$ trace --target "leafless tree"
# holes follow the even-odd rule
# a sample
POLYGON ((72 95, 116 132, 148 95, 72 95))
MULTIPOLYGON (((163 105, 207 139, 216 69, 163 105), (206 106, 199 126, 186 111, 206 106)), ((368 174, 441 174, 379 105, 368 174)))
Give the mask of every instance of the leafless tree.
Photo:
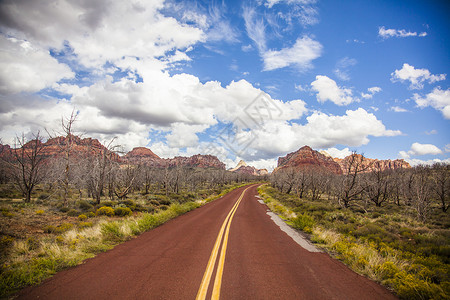
POLYGON ((140 166, 128 165, 123 165, 118 167, 114 173, 114 194, 121 200, 125 199, 130 192, 131 192, 138 177, 138 175, 141 170, 140 166))
POLYGON ((427 166, 423 166, 421 165, 414 168, 412 187, 414 197, 413 202, 415 211, 416 209, 418 219, 421 221, 426 221, 430 210, 431 204, 431 195, 430 168, 427 166))
POLYGON ((432 179, 433 183, 432 188, 440 203, 440 206, 443 212, 447 212, 447 211, 450 206, 450 165, 443 163, 437 163, 432 166, 432 179))
POLYGON ((383 203, 384 203, 388 200, 390 195, 391 179, 391 172, 387 170, 383 170, 379 164, 378 166, 374 166, 373 170, 364 175, 365 194, 371 202, 373 202, 377 207, 381 207, 383 203))
POLYGON ((365 188, 363 184, 361 184, 360 175, 369 169, 370 165, 366 164, 364 155, 357 154, 355 151, 350 156, 346 164, 344 175, 340 176, 341 179, 338 186, 339 190, 339 201, 342 202, 343 206, 347 208, 353 203, 354 205, 356 200, 360 200, 365 188))
POLYGON ((31 196, 33 191, 37 184, 41 182, 43 178, 43 168, 45 160, 43 153, 44 145, 39 132, 33 135, 32 140, 27 142, 24 134, 20 137, 15 137, 15 146, 12 152, 14 161, 9 164, 12 169, 12 176, 19 189, 23 194, 27 203, 31 202, 31 196))

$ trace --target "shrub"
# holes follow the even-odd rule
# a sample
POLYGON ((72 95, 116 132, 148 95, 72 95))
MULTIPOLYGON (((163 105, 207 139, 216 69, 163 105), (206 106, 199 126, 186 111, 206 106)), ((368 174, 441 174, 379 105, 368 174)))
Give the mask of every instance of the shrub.
POLYGON ((64 213, 68 212, 69 210, 69 208, 65 206, 63 206, 59 208, 60 211, 64 213))
POLYGON ((94 212, 90 211, 92 212, 89 212, 85 215, 89 218, 91 218, 96 216, 94 212))
POLYGON ((44 210, 37 210, 34 212, 38 215, 43 215, 44 214, 44 210))
POLYGON ((114 207, 116 204, 117 206, 117 203, 113 201, 104 201, 103 204, 103 206, 114 207))
POLYGON ((305 214, 301 214, 294 218, 292 220, 292 224, 294 228, 310 233, 312 228, 315 224, 315 222, 313 218, 305 214))
POLYGON ((78 203, 79 208, 84 211, 87 211, 92 209, 93 207, 93 205, 89 202, 85 200, 80 200, 78 203))
POLYGON ((69 209, 71 210, 67 211, 67 215, 70 216, 77 216, 79 215, 79 211, 75 209, 69 209))
POLYGON ((78 216, 78 220, 81 221, 83 221, 87 219, 87 216, 85 214, 81 214, 78 216))
POLYGON ((156 200, 150 200, 149 203, 154 206, 158 206, 161 204, 156 200))
POLYGON ((128 207, 116 207, 114 210, 114 214, 117 216, 128 216, 132 215, 132 210, 128 207))
POLYGON ((136 208, 136 204, 133 200, 129 199, 124 201, 123 200, 123 204, 127 205, 126 206, 132 210, 135 210, 136 208))
POLYGON ((112 216, 114 215, 114 209, 110 207, 106 206, 105 206, 98 208, 96 212, 97 215, 101 215, 112 216))
POLYGON ((70 223, 64 223, 55 228, 55 233, 56 233, 60 234, 70 230, 74 227, 74 225, 70 223))
POLYGON ((166 205, 165 205, 161 205, 157 208, 160 210, 166 210, 170 207, 166 205))
POLYGON ((92 227, 93 225, 93 223, 91 222, 81 222, 78 224, 78 228, 82 229, 85 228, 92 227))

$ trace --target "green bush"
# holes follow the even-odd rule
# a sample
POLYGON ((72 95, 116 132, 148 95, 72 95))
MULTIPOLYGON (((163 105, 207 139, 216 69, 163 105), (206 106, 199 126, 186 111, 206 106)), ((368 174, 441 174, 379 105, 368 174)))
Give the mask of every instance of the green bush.
POLYGON ((101 215, 112 216, 114 215, 114 209, 110 207, 106 206, 105 206, 98 208, 96 212, 97 215, 101 215))
POLYGON ((97 215, 93 212, 91 211, 86 214, 86 215, 88 218, 92 218, 96 216, 97 215))
POLYGON ((132 215, 132 210, 128 207, 116 207, 114 210, 114 214, 117 216, 128 216, 132 215))
POLYGON ((311 233, 311 230, 315 224, 315 222, 313 218, 308 215, 304 214, 301 214, 297 216, 298 217, 292 219, 292 226, 297 229, 302 230, 308 233, 311 233))
POLYGON ((81 221, 83 221, 87 219, 87 216, 85 214, 81 214, 78 216, 78 220, 81 221))
POLYGON ((71 223, 62 223, 64 224, 60 224, 57 228, 56 226, 54 234, 55 233, 56 233, 60 234, 70 230, 75 226, 71 223))
POLYGON ((79 211, 75 209, 69 209, 71 210, 67 211, 67 215, 72 216, 77 216, 79 215, 79 211))
POLYGON ((85 200, 81 200, 79 201, 78 202, 78 207, 83 211, 87 211, 93 209, 93 205, 89 202, 85 200))

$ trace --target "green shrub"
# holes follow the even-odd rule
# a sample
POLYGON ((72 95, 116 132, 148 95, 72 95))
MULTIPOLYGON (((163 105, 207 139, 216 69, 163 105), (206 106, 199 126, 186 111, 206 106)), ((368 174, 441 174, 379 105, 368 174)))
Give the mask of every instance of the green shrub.
POLYGON ((114 207, 116 204, 117 206, 117 202, 113 201, 105 201, 101 204, 103 204, 103 206, 114 207))
POLYGON ((38 215, 43 215, 44 214, 44 210, 37 210, 34 212, 38 215))
POLYGON ((79 211, 75 209, 69 209, 71 210, 67 211, 67 215, 70 216, 77 216, 79 215, 79 211))
POLYGON ((78 220, 81 221, 83 221, 87 219, 87 216, 85 214, 81 214, 78 216, 78 220))
POLYGON ((79 202, 78 200, 78 205, 81 210, 86 211, 93 209, 93 205, 89 202, 85 200, 80 200, 79 202))
POLYGON ((99 208, 98 208, 96 212, 97 215, 101 215, 112 216, 114 215, 114 209, 110 207, 104 206, 99 208))
POLYGON ((165 205, 161 205, 157 208, 160 210, 164 210, 163 211, 168 209, 169 206, 165 205))
POLYGON ((311 230, 315 224, 315 222, 313 218, 306 214, 301 214, 294 218, 292 220, 292 226, 297 229, 302 230, 308 233, 311 233, 311 230))
POLYGON ((149 203, 154 206, 158 206, 161 204, 156 200, 150 200, 149 203))
POLYGON ((58 209, 62 212, 65 213, 69 211, 69 208, 65 206, 62 206, 58 209))
POLYGON ((88 218, 92 218, 96 216, 97 215, 93 212, 91 211, 86 214, 86 215, 88 218))
POLYGON ((56 233, 60 234, 70 230, 75 226, 71 223, 64 223, 55 228, 55 232, 53 233, 56 233))
POLYGON ((122 202, 122 203, 126 205, 126 206, 132 210, 135 210, 136 208, 136 204, 133 200, 129 199, 122 202))
POLYGON ((132 215, 132 210, 128 207, 116 207, 114 210, 114 214, 117 216, 128 216, 132 215))
POLYGON ((78 224, 78 228, 82 229, 85 228, 92 227, 93 225, 93 223, 91 222, 79 222, 78 224))

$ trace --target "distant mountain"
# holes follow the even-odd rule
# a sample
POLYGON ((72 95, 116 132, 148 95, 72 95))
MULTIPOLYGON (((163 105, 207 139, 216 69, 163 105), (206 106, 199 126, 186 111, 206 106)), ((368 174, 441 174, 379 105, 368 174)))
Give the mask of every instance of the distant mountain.
POLYGON ((252 166, 248 166, 242 159, 235 168, 229 169, 229 171, 237 173, 252 175, 260 176, 267 175, 268 173, 267 169, 256 169, 256 168, 252 166))
MULTIPOLYGON (((106 151, 112 158, 116 162, 127 164, 142 164, 160 168, 180 166, 182 167, 211 168, 225 170, 225 164, 219 160, 216 156, 208 155, 196 155, 189 157, 176 157, 169 159, 165 159, 161 158, 149 149, 144 147, 139 147, 135 148, 121 157, 117 153, 110 151, 96 139, 88 138, 83 139, 77 136, 71 136, 70 145, 71 143, 71 157, 76 158, 84 158, 101 155, 106 151)), ((42 144, 43 148, 40 154, 46 157, 52 157, 56 158, 65 156, 65 148, 68 142, 68 137, 55 137, 42 144)), ((14 159, 13 154, 15 150, 8 145, 0 145, 0 156, 9 160, 14 159)), ((31 141, 23 146, 26 149, 31 147, 31 141)))
MULTIPOLYGON (((351 159, 351 155, 343 159, 335 158, 331 157, 327 152, 323 151, 319 152, 310 148, 309 146, 305 146, 294 152, 290 153, 283 157, 279 157, 277 167, 273 172, 288 168, 304 169, 311 168, 320 168, 335 174, 342 174, 346 173, 346 167, 351 159)), ((366 158, 363 161, 364 168, 367 172, 379 169, 383 171, 389 169, 393 170, 401 168, 410 168, 411 166, 405 161, 401 159, 391 160, 381 160, 366 158)), ((355 155, 361 157, 360 153, 355 155)))
POLYGON ((343 174, 340 165, 336 162, 332 158, 312 149, 308 146, 305 146, 294 152, 290 153, 283 157, 279 157, 277 167, 274 172, 284 169, 289 168, 303 169, 312 168, 320 168, 329 172, 337 174, 343 174))
MULTIPOLYGON (((378 170, 384 171, 385 170, 391 170, 411 168, 410 164, 402 159, 390 160, 384 160, 372 159, 364 157, 363 164, 363 168, 368 172, 378 170)), ((348 156, 343 159, 335 158, 334 159, 341 167, 344 173, 346 173, 347 167, 352 156, 348 156)), ((361 156, 360 154, 355 154, 359 159, 361 156)))
POLYGON ((132 149, 132 150, 121 157, 121 161, 130 164, 134 164, 157 165, 164 165, 163 161, 165 161, 157 155, 155 154, 149 149, 145 147, 137 147, 132 149))

